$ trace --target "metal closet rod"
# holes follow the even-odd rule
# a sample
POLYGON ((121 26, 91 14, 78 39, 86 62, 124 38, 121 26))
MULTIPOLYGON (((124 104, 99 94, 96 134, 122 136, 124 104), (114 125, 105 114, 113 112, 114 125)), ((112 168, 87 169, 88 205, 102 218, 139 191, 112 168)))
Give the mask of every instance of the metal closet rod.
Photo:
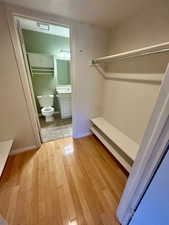
POLYGON ((167 52, 169 51, 169 42, 165 43, 163 43, 161 44, 148 47, 136 50, 134 50, 126 52, 113 55, 97 58, 93 60, 92 59, 92 64, 96 64, 97 63, 109 61, 114 59, 118 59, 120 60, 130 58, 138 57, 152 54, 156 54, 160 53, 167 52), (167 44, 167 48, 160 49, 158 50, 150 51, 151 49, 156 48, 162 47, 166 46, 167 44), (138 54, 135 53, 140 52, 143 51, 142 53, 138 54))

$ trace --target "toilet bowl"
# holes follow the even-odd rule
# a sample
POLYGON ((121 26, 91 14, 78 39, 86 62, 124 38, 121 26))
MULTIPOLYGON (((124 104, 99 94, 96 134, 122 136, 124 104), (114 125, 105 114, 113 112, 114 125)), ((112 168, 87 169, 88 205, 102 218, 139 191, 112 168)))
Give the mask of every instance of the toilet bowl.
POLYGON ((45 116, 46 123, 47 122, 53 121, 54 117, 53 119, 54 109, 54 108, 50 106, 45 106, 47 107, 43 107, 41 110, 42 115, 45 116))
POLYGON ((53 118, 54 112, 54 107, 52 107, 53 105, 54 95, 43 95, 41 96, 37 96, 37 98, 41 107, 41 112, 42 114, 45 118, 46 122, 49 122, 54 120, 54 116, 53 118))

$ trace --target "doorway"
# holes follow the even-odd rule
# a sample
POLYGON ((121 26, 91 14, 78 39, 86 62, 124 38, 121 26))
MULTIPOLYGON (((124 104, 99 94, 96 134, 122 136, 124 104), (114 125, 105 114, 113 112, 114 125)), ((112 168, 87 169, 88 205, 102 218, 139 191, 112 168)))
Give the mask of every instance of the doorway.
POLYGON ((38 120, 39 131, 42 142, 47 142, 70 136, 72 136, 72 91, 70 69, 70 62, 71 58, 70 51, 70 29, 67 27, 45 23, 20 17, 16 17, 17 24, 24 60, 27 67, 27 73, 33 101, 38 120))

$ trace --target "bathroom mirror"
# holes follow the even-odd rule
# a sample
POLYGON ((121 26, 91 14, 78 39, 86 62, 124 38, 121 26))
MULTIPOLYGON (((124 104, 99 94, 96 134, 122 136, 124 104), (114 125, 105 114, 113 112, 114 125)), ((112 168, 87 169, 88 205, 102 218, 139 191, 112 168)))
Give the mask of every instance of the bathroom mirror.
POLYGON ((66 85, 70 84, 70 60, 57 59, 56 61, 57 69, 57 84, 60 85, 66 85))

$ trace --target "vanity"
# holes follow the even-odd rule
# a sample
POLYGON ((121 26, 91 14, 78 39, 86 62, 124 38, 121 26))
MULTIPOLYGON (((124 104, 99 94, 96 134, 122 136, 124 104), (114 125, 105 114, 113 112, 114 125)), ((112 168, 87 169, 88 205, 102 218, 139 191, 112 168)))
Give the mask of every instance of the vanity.
POLYGON ((56 96, 58 99, 60 110, 61 117, 62 119, 71 118, 72 116, 72 90, 70 85, 63 85, 65 86, 60 86, 56 87, 56 91, 57 95, 56 96))

